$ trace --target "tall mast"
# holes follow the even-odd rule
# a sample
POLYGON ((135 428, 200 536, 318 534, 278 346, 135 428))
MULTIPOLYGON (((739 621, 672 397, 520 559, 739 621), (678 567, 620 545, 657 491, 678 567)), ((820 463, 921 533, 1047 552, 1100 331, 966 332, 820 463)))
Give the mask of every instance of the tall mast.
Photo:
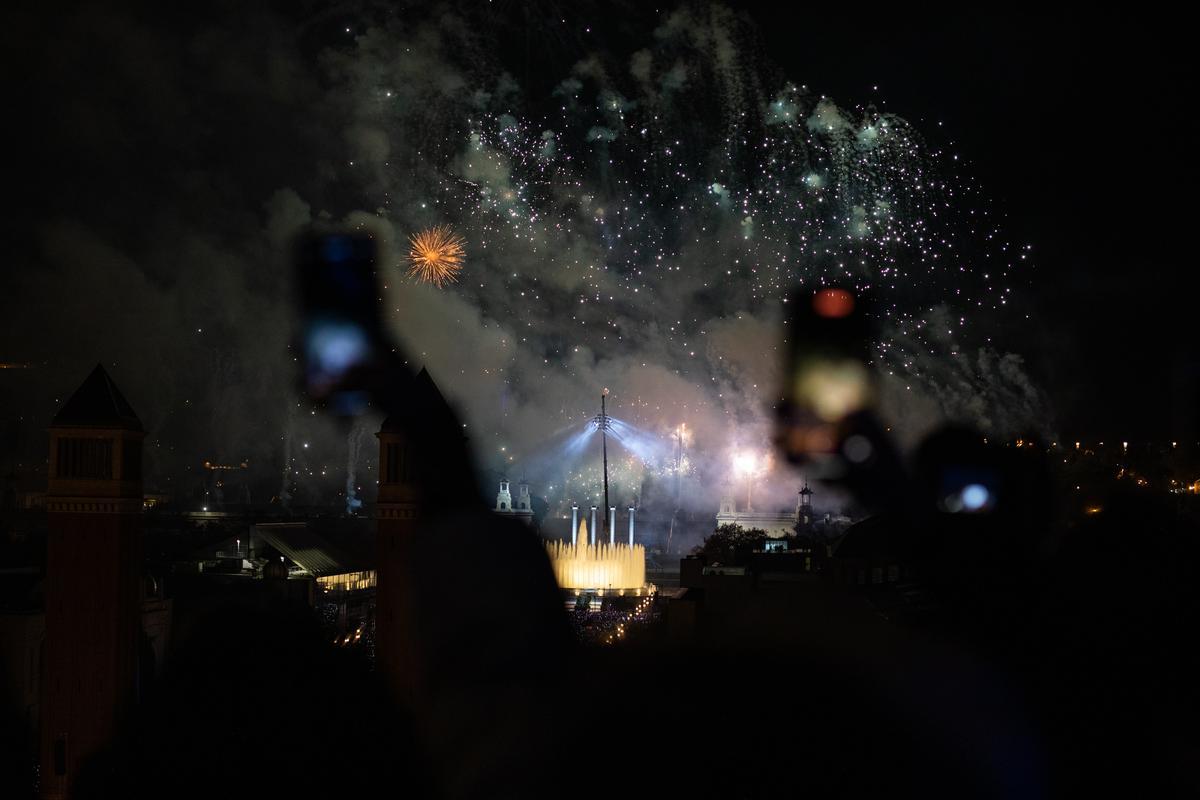
POLYGON ((610 525, 609 516, 609 495, 607 461, 607 451, 606 434, 608 427, 608 419, 606 413, 606 402, 607 389, 605 389, 601 396, 602 405, 602 409, 600 417, 600 426, 602 434, 603 472, 604 494, 604 528, 608 529, 610 525))

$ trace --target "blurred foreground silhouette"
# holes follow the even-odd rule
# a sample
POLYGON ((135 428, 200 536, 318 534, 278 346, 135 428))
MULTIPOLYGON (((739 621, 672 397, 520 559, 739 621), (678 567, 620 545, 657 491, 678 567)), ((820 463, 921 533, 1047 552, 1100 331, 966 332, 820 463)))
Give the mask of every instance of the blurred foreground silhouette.
MULTIPOLYGON (((393 349, 324 381, 327 397, 368 398, 390 413, 379 435, 381 487, 377 515, 376 667, 358 650, 333 647, 308 603, 264 579, 210 586, 207 596, 179 606, 164 675, 151 681, 153 654, 139 674, 139 703, 108 747, 84 760, 73 797, 230 796, 593 797, 923 796, 1027 798, 1116 793, 1150 797, 1197 789, 1196 666, 1186 645, 1200 618, 1194 585, 1199 531, 1194 517, 1143 495, 1109 492, 1102 515, 1067 517, 1043 447, 1000 448, 968 429, 939 430, 904 464, 862 408, 831 424, 789 409, 800 433, 782 441, 838 454, 853 436, 870 445, 836 477, 878 512, 833 544, 809 540, 804 551, 824 567, 781 577, 752 559, 734 568, 691 559, 681 592, 656 600, 661 616, 611 648, 584 644, 574 633, 541 540, 528 529, 484 510, 477 489, 461 425, 425 372, 413 375, 393 349), (878 553, 903 568, 904 580, 863 578, 878 553)), ((4 724, 5 779, 20 797, 32 793, 20 724, 4 724)))

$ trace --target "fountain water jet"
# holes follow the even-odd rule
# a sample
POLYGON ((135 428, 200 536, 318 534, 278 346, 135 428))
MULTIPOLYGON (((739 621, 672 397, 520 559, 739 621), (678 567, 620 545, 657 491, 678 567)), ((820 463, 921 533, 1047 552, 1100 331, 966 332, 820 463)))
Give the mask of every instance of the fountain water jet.
POLYGON ((641 545, 589 543, 586 520, 580 520, 578 532, 575 543, 555 541, 546 543, 547 552, 551 560, 557 582, 561 588, 570 590, 631 591, 641 592, 645 587, 645 548, 641 545))

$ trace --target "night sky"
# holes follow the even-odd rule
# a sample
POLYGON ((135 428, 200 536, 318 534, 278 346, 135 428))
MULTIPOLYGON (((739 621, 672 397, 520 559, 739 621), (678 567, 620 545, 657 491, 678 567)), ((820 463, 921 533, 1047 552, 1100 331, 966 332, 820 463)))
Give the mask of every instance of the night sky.
POLYGON ((505 463, 499 447, 536 473, 555 437, 592 412, 591 398, 610 383, 626 418, 653 433, 687 418, 711 448, 766 441, 765 389, 776 376, 779 301, 797 278, 838 280, 842 261, 870 261, 847 279, 880 285, 876 255, 891 252, 915 276, 913 246, 870 248, 886 232, 912 238, 928 206, 897 196, 874 206, 861 198, 929 177, 954 191, 935 233, 954 238, 936 264, 964 256, 961 280, 935 270, 879 295, 893 312, 882 332, 902 366, 885 378, 884 405, 898 427, 922 432, 943 418, 963 419, 999 435, 1167 440, 1194 435, 1196 364, 1185 259, 1183 47, 1156 19, 979 12, 923 18, 900 13, 682 5, 675 11, 583 4, 497 2, 448 7, 372 4, 249 12, 231 3, 168 19, 160 9, 23 11, 7 33, 19 61, 34 67, 15 95, 17 202, 8 264, 0 279, 0 360, 32 367, 0 372, 0 410, 9 464, 37 457, 51 410, 98 360, 107 364, 151 430, 149 462, 165 472, 209 458, 278 463, 313 445, 304 472, 335 471, 347 458, 343 435, 299 405, 288 346, 294 315, 285 243, 313 219, 368 225, 399 245, 420 227, 449 223, 466 237, 468 258, 461 283, 444 290, 411 284, 397 258, 389 288, 396 332, 466 415, 483 462, 505 463), (805 209, 796 219, 760 198, 792 179, 835 182, 842 150, 876 162, 847 179, 845 213, 833 212, 833 187, 811 183, 778 193, 805 209), (783 177, 762 178, 762 158, 749 147, 717 154, 748 108, 750 136, 775 137, 783 177), (902 140, 890 156, 866 134, 885 111, 902 140), (959 319, 953 337, 927 341, 922 331, 959 319), (978 277, 999 262, 1015 264, 1000 281, 978 277), (971 214, 987 212, 989 222, 967 232, 971 214), (635 210, 614 221, 617 197, 635 210))
POLYGON ((1164 16, 1149 9, 1017 12, 1001 7, 925 16, 895 10, 863 14, 823 10, 802 12, 812 26, 775 24, 765 8, 755 12, 775 53, 797 72, 820 74, 831 95, 866 98, 866 87, 878 84, 890 107, 927 122, 940 120, 989 192, 1005 210, 1013 238, 1034 244, 1037 265, 1021 292, 1032 310, 1030 323, 1006 331, 1054 402, 1063 436, 1162 439, 1196 434, 1198 361, 1194 325, 1188 323, 1196 283, 1190 261, 1187 183, 1185 66, 1184 34, 1164 16), (802 36, 803 46, 787 48, 789 29, 819 29, 820 34, 802 36))

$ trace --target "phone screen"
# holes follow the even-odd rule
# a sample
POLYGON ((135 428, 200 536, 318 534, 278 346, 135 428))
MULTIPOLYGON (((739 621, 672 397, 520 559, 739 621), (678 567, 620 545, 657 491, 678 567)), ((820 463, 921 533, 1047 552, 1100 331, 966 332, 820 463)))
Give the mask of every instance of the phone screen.
POLYGON ((994 510, 999 496, 998 486, 999 482, 997 472, 982 465, 946 465, 939 476, 937 507, 945 513, 964 513, 971 514, 988 513, 994 510))
POLYGON ((337 413, 359 413, 366 404, 365 381, 369 371, 377 366, 380 343, 379 291, 375 269, 376 249, 374 241, 367 236, 354 234, 311 235, 300 240, 297 247, 297 264, 303 310, 299 344, 303 355, 305 390, 314 400, 329 400, 337 413))

